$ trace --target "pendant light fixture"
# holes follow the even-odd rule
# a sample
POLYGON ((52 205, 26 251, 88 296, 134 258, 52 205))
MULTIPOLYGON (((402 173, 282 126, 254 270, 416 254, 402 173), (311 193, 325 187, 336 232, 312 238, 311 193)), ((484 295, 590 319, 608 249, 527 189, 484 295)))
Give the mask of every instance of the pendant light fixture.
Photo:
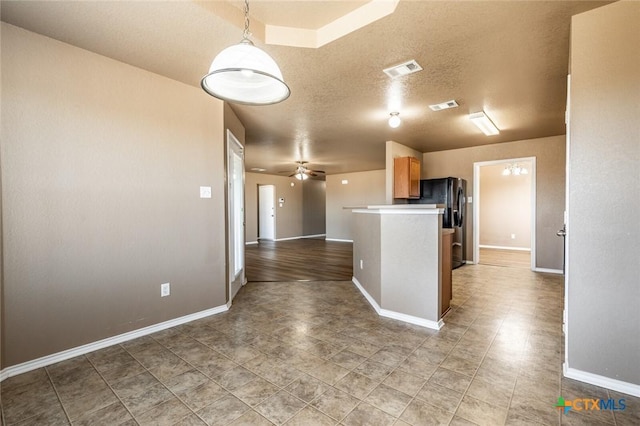
POLYGON ((201 86, 208 94, 225 101, 248 105, 266 105, 278 103, 288 98, 291 92, 283 79, 281 71, 275 61, 264 51, 256 47, 249 39, 249 7, 248 0, 245 0, 245 7, 244 11, 245 23, 243 37, 240 43, 229 47, 220 52, 214 59, 207 75, 202 78, 201 86))

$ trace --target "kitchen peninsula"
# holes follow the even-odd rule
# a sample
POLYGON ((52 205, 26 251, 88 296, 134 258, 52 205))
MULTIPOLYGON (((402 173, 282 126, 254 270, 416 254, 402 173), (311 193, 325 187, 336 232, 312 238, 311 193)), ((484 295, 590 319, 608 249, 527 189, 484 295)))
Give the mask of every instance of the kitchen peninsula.
MULTIPOLYGON (((370 206, 354 209, 353 257, 354 283, 379 315, 434 329, 440 329, 444 324, 441 318, 442 286, 442 217, 443 209, 435 205, 422 204, 418 205, 397 204, 393 205, 370 206)), ((443 273, 450 274, 450 270, 443 273)))

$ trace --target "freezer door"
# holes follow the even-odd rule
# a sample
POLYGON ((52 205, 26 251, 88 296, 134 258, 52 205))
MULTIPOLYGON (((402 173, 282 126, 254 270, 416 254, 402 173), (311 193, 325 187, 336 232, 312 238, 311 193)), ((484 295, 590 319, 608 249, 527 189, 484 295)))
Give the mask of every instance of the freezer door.
POLYGON ((453 183, 453 196, 452 217, 454 233, 452 252, 452 265, 454 269, 465 264, 465 248, 466 210, 466 195, 465 191, 467 182, 462 179, 455 179, 453 183))

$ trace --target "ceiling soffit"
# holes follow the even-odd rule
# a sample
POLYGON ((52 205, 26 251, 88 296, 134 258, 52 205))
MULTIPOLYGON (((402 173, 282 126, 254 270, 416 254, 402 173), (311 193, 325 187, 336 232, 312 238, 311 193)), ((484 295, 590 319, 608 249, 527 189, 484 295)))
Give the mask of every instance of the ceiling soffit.
MULTIPOLYGON (((394 12, 400 0, 372 0, 367 2, 322 2, 322 6, 325 10, 318 19, 318 10, 307 7, 314 2, 300 2, 307 6, 304 12, 296 9, 296 2, 270 2, 266 8, 261 2, 250 5, 250 28, 253 36, 267 44, 284 46, 308 48, 318 48, 360 29, 394 12), (274 24, 269 22, 278 22, 274 24)), ((211 2, 197 1, 198 4, 222 18, 241 28, 244 27, 243 2, 211 2)))

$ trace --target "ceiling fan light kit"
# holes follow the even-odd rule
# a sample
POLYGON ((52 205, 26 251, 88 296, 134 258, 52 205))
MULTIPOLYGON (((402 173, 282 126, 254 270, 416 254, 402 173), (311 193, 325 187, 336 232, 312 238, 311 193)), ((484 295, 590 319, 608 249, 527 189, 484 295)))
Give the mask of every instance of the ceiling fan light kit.
POLYGON ((321 170, 315 170, 307 168, 306 164, 309 162, 306 161, 296 161, 295 163, 297 166, 293 172, 287 171, 281 171, 277 173, 292 173, 287 176, 292 177, 301 181, 306 180, 311 177, 316 177, 320 174, 325 174, 325 171, 321 170))
POLYGON ((288 98, 291 92, 289 88, 284 81, 282 74, 277 64, 270 55, 255 46, 249 39, 249 2, 245 0, 245 26, 242 40, 239 44, 228 47, 220 52, 214 59, 208 73, 201 79, 201 87, 209 94, 219 99, 230 102, 247 105, 268 105, 278 103, 288 98))

